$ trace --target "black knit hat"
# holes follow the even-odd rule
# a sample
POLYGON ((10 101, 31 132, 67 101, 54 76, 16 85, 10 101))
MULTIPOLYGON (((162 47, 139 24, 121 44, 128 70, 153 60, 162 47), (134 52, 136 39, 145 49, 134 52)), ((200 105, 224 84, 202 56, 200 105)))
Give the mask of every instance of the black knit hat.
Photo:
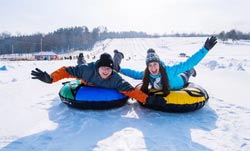
POLYGON ((83 53, 79 53, 79 57, 83 57, 83 53))
POLYGON ((150 48, 149 50, 148 48, 146 60, 146 65, 147 65, 152 62, 156 62, 160 63, 160 59, 158 55, 156 54, 154 49, 150 48))
POLYGON ((111 56, 107 53, 103 53, 100 57, 100 58, 97 62, 97 68, 99 68, 101 66, 109 67, 113 69, 113 60, 111 56))

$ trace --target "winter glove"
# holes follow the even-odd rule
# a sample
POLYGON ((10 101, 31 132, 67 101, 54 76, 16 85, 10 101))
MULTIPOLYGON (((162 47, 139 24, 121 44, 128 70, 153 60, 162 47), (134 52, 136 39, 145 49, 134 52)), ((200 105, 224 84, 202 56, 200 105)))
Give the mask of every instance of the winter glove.
POLYGON ((208 51, 214 47, 217 42, 217 38, 215 36, 211 36, 213 37, 207 38, 207 39, 204 45, 204 46, 208 51))
POLYGON ((46 72, 44 70, 44 72, 37 68, 34 70, 32 70, 31 75, 33 76, 32 79, 38 79, 42 81, 43 82, 48 83, 52 83, 52 79, 53 80, 50 75, 46 72))
POLYGON ((118 73, 120 69, 120 65, 121 61, 124 57, 123 53, 118 51, 119 50, 114 50, 114 55, 113 59, 114 63, 114 68, 118 73))
POLYGON ((146 105, 148 105, 156 107, 165 107, 167 102, 166 101, 162 96, 154 95, 150 96, 149 95, 147 99, 146 100, 146 105))

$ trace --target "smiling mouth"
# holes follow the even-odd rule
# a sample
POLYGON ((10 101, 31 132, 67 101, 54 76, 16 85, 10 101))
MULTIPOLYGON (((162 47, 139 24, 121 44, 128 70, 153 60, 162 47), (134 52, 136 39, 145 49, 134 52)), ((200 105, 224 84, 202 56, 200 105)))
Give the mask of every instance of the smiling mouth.
POLYGON ((153 74, 156 74, 158 72, 156 71, 152 71, 153 74))

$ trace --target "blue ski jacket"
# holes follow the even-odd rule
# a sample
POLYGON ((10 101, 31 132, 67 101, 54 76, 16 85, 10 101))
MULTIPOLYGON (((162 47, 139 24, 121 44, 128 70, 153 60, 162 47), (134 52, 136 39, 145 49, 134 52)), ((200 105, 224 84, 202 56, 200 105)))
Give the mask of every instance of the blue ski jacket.
MULTIPOLYGON (((169 80, 170 89, 172 90, 176 90, 180 89, 184 87, 184 83, 183 78, 179 75, 182 73, 191 69, 195 66, 205 57, 208 52, 208 51, 206 48, 202 47, 201 49, 194 54, 184 62, 181 62, 177 64, 172 66, 169 66, 165 65, 162 61, 161 63, 165 69, 166 72, 169 80)), ((134 79, 143 79, 144 73, 144 71, 136 71, 131 69, 125 68, 121 68, 119 72, 125 75, 134 79)), ((152 78, 151 75, 150 78, 152 78)), ((151 85, 153 84, 151 83, 150 83, 151 85)), ((154 80, 149 80, 152 81, 154 80)))

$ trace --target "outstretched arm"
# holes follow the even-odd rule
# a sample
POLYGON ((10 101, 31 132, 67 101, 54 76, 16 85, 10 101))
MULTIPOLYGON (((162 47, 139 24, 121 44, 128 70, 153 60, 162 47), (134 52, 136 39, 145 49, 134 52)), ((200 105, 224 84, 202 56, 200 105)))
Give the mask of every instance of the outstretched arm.
POLYGON ((117 50, 114 50, 114 58, 113 56, 114 64, 114 68, 116 71, 121 73, 122 74, 134 79, 138 79, 139 80, 143 78, 144 73, 139 71, 136 71, 131 69, 121 68, 120 66, 121 62, 124 57, 123 53, 117 50))
POLYGON ((185 61, 170 67, 169 69, 173 74, 177 75, 184 72, 189 70, 193 68, 195 66, 205 57, 209 50, 210 50, 214 47, 217 42, 217 41, 216 37, 213 36, 209 38, 208 37, 204 44, 202 48, 198 51, 185 61))
POLYGON ((120 73, 134 79, 139 80, 143 79, 144 73, 143 71, 136 71, 131 69, 125 68, 121 68, 120 71, 120 73))
POLYGON ((48 83, 52 83, 53 80, 49 74, 45 71, 43 71, 38 68, 34 69, 36 70, 32 70, 31 75, 33 76, 32 79, 37 79, 43 82, 48 83))
POLYGON ((158 107, 165 107, 167 103, 167 101, 161 96, 153 95, 151 96, 144 93, 140 90, 135 88, 135 89, 128 91, 119 91, 125 95, 135 99, 140 102, 147 105, 158 107))
POLYGON ((45 71, 43 71, 37 68, 36 69, 31 71, 31 75, 33 76, 32 79, 37 79, 43 82, 48 83, 52 83, 60 80, 66 78, 73 78, 75 77, 71 75, 65 70, 66 68, 67 67, 63 67, 55 71, 50 75, 45 71))

